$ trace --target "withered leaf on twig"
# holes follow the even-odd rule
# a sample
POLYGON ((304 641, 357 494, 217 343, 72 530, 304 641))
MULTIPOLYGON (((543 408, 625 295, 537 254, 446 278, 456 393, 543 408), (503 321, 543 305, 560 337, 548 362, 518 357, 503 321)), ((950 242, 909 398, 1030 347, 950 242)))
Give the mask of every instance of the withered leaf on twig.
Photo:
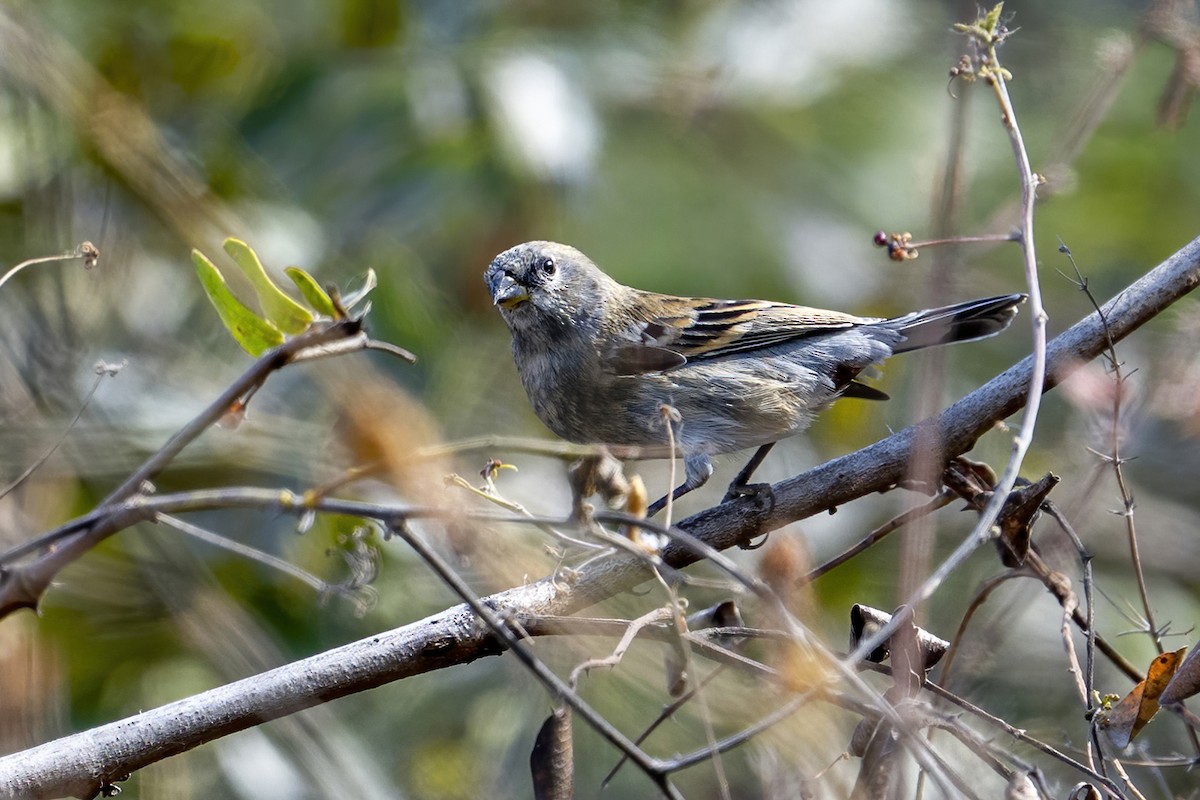
POLYGON ((1146 678, 1137 684, 1132 691, 1111 708, 1097 714, 1097 723, 1114 745, 1121 749, 1125 748, 1155 715, 1159 708, 1161 696, 1182 662, 1187 648, 1182 648, 1177 651, 1156 656, 1148 668, 1146 678))
MULTIPOLYGON (((851 627, 850 646, 851 650, 856 649, 861 641, 871 636, 890 622, 893 615, 872 607, 856 603, 851 610, 851 627)), ((917 643, 922 659, 923 668, 927 673, 938 663, 949 647, 949 643, 917 626, 917 643)), ((891 656, 890 641, 883 643, 867 654, 866 660, 875 663, 881 663, 891 656)))
POLYGON ((1050 491, 1060 482, 1060 478, 1052 473, 1048 473, 1036 482, 1018 486, 1008 496, 997 520, 1000 536, 995 543, 1002 561, 1008 568, 1016 568, 1023 564, 1031 546, 1032 530, 1040 514, 1041 507, 1050 491))
MULTIPOLYGON (((1040 514, 1041 507, 1050 491, 1060 482, 1060 478, 1052 473, 1048 473, 1036 482, 1021 481, 1008 495, 996 521, 1000 534, 994 543, 1005 566, 1015 568, 1023 564, 1031 546, 1032 530, 1040 514)), ((981 512, 991 498, 996 479, 994 472, 987 465, 960 457, 951 462, 942 475, 942 482, 949 489, 967 501, 968 507, 981 512)))
POLYGON ((550 714, 539 730, 530 757, 530 765, 533 783, 535 800, 570 800, 573 796, 573 761, 572 716, 571 707, 565 704, 550 714))
POLYGON ((1180 702, 1200 692, 1200 651, 1200 647, 1194 647, 1177 669, 1160 696, 1159 701, 1160 705, 1168 705, 1180 702))

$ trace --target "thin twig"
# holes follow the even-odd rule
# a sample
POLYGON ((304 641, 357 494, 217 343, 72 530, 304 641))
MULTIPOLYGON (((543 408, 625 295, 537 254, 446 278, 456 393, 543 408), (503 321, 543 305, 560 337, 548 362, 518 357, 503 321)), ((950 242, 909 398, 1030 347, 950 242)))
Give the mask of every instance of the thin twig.
POLYGON ((288 364, 306 351, 342 340, 359 336, 362 322, 351 320, 344 320, 321 327, 316 327, 287 341, 263 355, 219 396, 164 444, 161 448, 104 498, 100 505, 105 506, 125 499, 138 492, 144 482, 152 480, 188 445, 223 417, 234 403, 263 384, 270 375, 288 364))
POLYGON ((975 613, 983 604, 994 590, 1006 582, 1015 578, 1020 577, 1019 573, 1010 571, 994 577, 984 582, 979 588, 967 606, 949 646, 939 665, 940 669, 939 680, 944 686, 949 686, 953 667, 958 650, 968 627, 975 613))
MULTIPOLYGON (((1084 677, 1086 693, 1086 715, 1089 719, 1095 712, 1095 653, 1097 645, 1097 635, 1095 629, 1095 611, 1092 587, 1092 557, 1083 544, 1082 540, 1067 518, 1053 501, 1046 501, 1045 510, 1056 522, 1072 543, 1080 560, 1083 574, 1084 595, 1087 611, 1085 623, 1086 645, 1086 664, 1084 677)), ((1092 740, 1089 735, 1087 754, 1089 766, 1096 768, 1092 740)))
POLYGON ((926 504, 905 511, 873 530, 856 544, 810 571, 800 579, 800 584, 808 584, 868 549, 891 533, 916 520, 943 508, 954 500, 955 495, 947 491, 942 491, 926 504))
POLYGON ((0 498, 7 496, 16 489, 42 466, 58 449, 64 443, 95 395, 105 377, 115 377, 124 366, 125 361, 118 365, 110 365, 100 361, 95 368, 96 378, 76 412, 59 437, 45 452, 34 460, 25 470, 6 486, 0 489, 0 498))
POLYGON ((603 668, 613 668, 621 662, 625 653, 642 630, 648 626, 670 620, 673 613, 670 609, 659 607, 625 624, 626 630, 608 657, 588 659, 580 663, 573 668, 568 679, 568 684, 573 690, 577 688, 580 676, 594 669, 603 668))
MULTIPOLYGON (((664 707, 652 722, 644 728, 641 734, 634 740, 639 746, 664 722, 672 717, 680 709, 689 702, 723 672, 725 666, 719 665, 711 671, 693 687, 664 707)), ((617 774, 628 759, 623 754, 601 781, 601 789, 605 788, 617 774)))
POLYGON ((1060 632, 1069 663, 1069 672, 1073 678, 1082 705, 1085 711, 1090 710, 1091 703, 1090 692, 1085 671, 1081 666, 1076 652, 1072 625, 1073 621, 1073 614, 1077 608, 1077 599, 1075 603, 1064 603, 1062 607, 1062 614, 1060 632))
POLYGON ((1112 758, 1110 760, 1115 770, 1124 783, 1126 787, 1136 800, 1147 800, 1143 794, 1139 791, 1125 770, 1120 759, 1112 758))
POLYGON ((1110 452, 1102 457, 1112 467, 1122 504, 1121 515, 1124 519, 1132 566, 1148 633, 1152 639, 1159 654, 1165 653, 1161 632, 1155 621, 1142 566, 1134 517, 1135 502, 1124 477, 1123 464, 1126 460, 1121 453, 1121 414, 1127 376, 1122 371, 1122 363, 1117 356, 1115 343, 1108 328, 1106 317, 1089 288, 1088 281, 1083 275, 1069 248, 1060 240, 1059 252, 1065 255, 1075 272, 1075 284, 1086 296, 1100 318, 1106 343, 1105 359, 1113 379, 1110 437, 1110 452))
POLYGON ((931 681, 927 681, 924 688, 936 695, 954 704, 994 726, 999 728, 1012 737, 1037 749, 1095 781, 1103 784, 1118 797, 1122 796, 1119 788, 1110 780, 1059 750, 1031 736, 1024 730, 1016 728, 1001 718, 994 715, 936 684, 931 681))
MULTIPOLYGON (((535 516, 520 503, 506 498, 499 494, 493 487, 481 488, 475 486, 458 474, 449 474, 445 479, 448 485, 453 485, 514 513, 531 519, 535 516)), ((537 527, 565 544, 585 550, 609 550, 607 546, 570 536, 549 525, 539 523, 537 527)))
POLYGON ((1032 441, 1047 373, 1046 314, 1042 305, 1038 276, 1033 223, 1034 206, 1039 177, 1032 170, 1005 81, 1006 72, 1001 65, 995 52, 1007 34, 1000 23, 998 8, 973 25, 957 27, 971 36, 984 48, 987 58, 980 68, 980 74, 993 89, 1002 112, 1002 120, 1009 137, 1021 182, 1022 210, 1019 232, 1024 261, 1033 331, 1033 347, 1029 386, 1020 429, 1013 442, 1010 458, 992 496, 971 533, 906 600, 903 609, 875 634, 864 639, 850 656, 851 662, 857 662, 893 635, 901 624, 907 623, 913 613, 980 545, 994 537, 993 526, 1019 475, 1022 462, 1032 441))
POLYGON ((788 701, 782 706, 741 731, 718 741, 712 747, 708 747, 662 762, 664 770, 668 772, 675 772, 712 758, 715 754, 726 752, 748 742, 756 736, 785 720, 814 698, 815 692, 809 691, 788 701))
MULTIPOLYGON (((1085 777, 1104 783, 1103 777, 1060 751, 987 712, 936 683, 929 681, 921 688, 962 708, 983 721, 1001 728, 1007 734, 1042 751, 1081 773, 1085 777)), ((590 619, 573 617, 522 618, 527 628, 538 635, 591 635, 618 636, 627 629, 628 622, 623 620, 590 619)), ((703 635, 714 637, 737 635, 784 640, 790 637, 780 631, 729 628, 725 629, 708 629, 690 634, 688 638, 703 635)), ((663 640, 670 635, 662 626, 651 626, 639 629, 639 635, 663 640)), ((757 673, 772 683, 784 680, 776 672, 762 665, 758 665, 757 673)), ((889 666, 867 662, 862 667, 884 675, 891 675, 893 670, 889 666)), ((843 696, 839 703, 845 705, 850 702, 843 696)), ((1109 785, 1110 789, 1119 791, 1115 785, 1109 785)), ((681 697, 669 710, 682 701, 681 697)), ((646 733, 637 742, 644 741, 646 733)))
POLYGON ((330 591, 333 586, 309 572, 294 565, 288 561, 252 547, 243 544, 176 517, 165 514, 155 514, 153 521, 171 527, 196 539, 228 551, 242 557, 262 564, 299 580, 318 592, 323 593, 330 591))
POLYGON ((89 242, 85 241, 74 249, 57 255, 29 259, 16 265, 0 276, 0 287, 25 268, 38 264, 78 259, 83 259, 85 268, 89 269, 97 263, 99 256, 99 251, 89 242))

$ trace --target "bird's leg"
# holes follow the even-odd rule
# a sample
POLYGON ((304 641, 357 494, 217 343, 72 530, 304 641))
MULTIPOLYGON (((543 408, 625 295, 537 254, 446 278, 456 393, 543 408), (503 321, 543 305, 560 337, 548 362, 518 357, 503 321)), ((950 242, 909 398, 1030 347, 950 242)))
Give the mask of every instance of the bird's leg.
POLYGON ((649 506, 646 517, 652 517, 666 506, 669 498, 672 502, 692 491, 704 485, 712 475, 713 467, 710 457, 704 454, 694 454, 685 458, 685 481, 668 495, 663 496, 649 506))
POLYGON ((722 502, 727 502, 743 496, 754 496, 774 502, 770 484, 766 483, 750 484, 749 480, 776 443, 772 442, 760 446, 731 483, 722 502))
POLYGON ((697 487, 689 485, 686 481, 674 489, 669 495, 665 495, 657 500, 648 507, 647 512, 647 517, 653 517, 667 505, 668 497, 673 501, 677 500, 697 487))

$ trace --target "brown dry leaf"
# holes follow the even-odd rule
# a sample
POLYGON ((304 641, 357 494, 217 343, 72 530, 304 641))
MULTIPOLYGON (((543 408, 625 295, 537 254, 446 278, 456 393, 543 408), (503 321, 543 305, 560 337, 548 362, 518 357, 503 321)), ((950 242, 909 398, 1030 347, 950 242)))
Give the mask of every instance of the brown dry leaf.
POLYGON ((568 800, 574 796, 573 785, 574 770, 572 720, 572 709, 565 704, 550 714, 539 730, 530 757, 530 764, 535 800, 568 800))
POLYGON ((1147 671, 1147 677, 1114 706, 1100 717, 1098 723, 1113 744, 1123 750, 1156 714, 1159 708, 1159 698, 1182 662, 1187 651, 1186 647, 1174 652, 1161 654, 1152 661, 1147 671))
POLYGON ((996 522, 1002 534, 994 542, 1005 566, 1015 568, 1022 566, 1032 545, 1032 530, 1040 516, 1042 504, 1049 493, 1060 482, 1060 478, 1052 473, 1048 473, 1036 482, 1020 485, 1009 494, 996 522))
POLYGON ((421 457, 422 450, 440 441, 436 423, 428 410, 415 398, 394 383, 378 375, 362 371, 352 378, 337 384, 332 393, 340 413, 339 434, 352 455, 355 466, 374 464, 380 469, 376 474, 406 496, 426 500, 441 494, 440 479, 445 470, 434 460, 421 457))
POLYGON ((804 580, 812 564, 804 540, 800 535, 781 535, 773 536, 768 543, 759 562, 759 575, 778 596, 786 609, 799 619, 812 619, 814 614, 814 604, 811 585, 804 580))
MULTIPOLYGON (((644 483, 640 475, 635 474, 625 482, 624 490, 625 500, 625 512, 631 516, 645 519, 648 507, 648 498, 644 483)), ((658 555, 670 540, 660 535, 646 532, 643 528, 633 525, 622 525, 620 529, 621 535, 633 542, 649 554, 658 555)))
MULTIPOLYGON (((855 604, 851 610, 850 651, 856 650, 861 641, 872 636, 891 621, 893 615, 863 604, 855 604)), ((927 673, 939 662, 949 648, 949 642, 938 637, 919 627, 915 627, 917 647, 922 656, 923 670, 927 673)), ((891 640, 882 643, 865 656, 865 660, 876 663, 881 663, 891 657, 891 640)))

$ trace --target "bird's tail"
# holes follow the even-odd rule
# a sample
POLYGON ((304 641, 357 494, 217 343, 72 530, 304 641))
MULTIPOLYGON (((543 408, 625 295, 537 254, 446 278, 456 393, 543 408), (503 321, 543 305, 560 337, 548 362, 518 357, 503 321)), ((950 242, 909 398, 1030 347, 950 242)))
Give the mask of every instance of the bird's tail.
POLYGON ((933 346, 988 337, 1003 331, 1016 315, 1018 306, 1026 300, 1026 294, 1011 294, 975 300, 929 310, 920 311, 886 321, 880 326, 892 328, 901 332, 906 339, 892 347, 894 353, 901 353, 933 346))

